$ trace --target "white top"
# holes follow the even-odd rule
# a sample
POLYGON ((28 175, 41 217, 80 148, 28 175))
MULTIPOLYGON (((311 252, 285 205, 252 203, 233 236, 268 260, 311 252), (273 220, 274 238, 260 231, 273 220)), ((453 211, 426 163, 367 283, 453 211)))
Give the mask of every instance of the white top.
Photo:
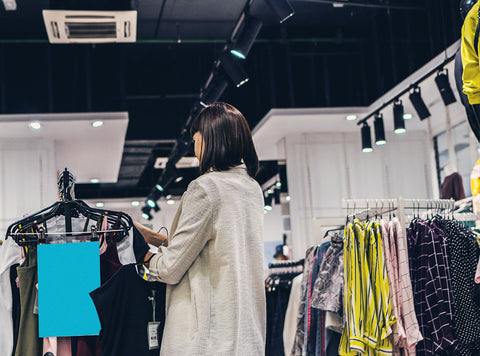
POLYGON ((167 283, 166 320, 160 355, 263 355, 265 351, 266 311, 263 270, 263 231, 264 203, 262 191, 257 182, 248 175, 244 165, 222 172, 208 172, 191 183, 183 197, 172 227, 172 234, 167 248, 161 247, 150 263, 150 271, 159 280, 167 283))
POLYGON ((21 249, 10 236, 0 247, 0 323, 1 327, 0 334, 0 356, 11 356, 13 348, 13 330, 12 307, 13 301, 10 280, 10 267, 17 263, 21 264, 21 249))

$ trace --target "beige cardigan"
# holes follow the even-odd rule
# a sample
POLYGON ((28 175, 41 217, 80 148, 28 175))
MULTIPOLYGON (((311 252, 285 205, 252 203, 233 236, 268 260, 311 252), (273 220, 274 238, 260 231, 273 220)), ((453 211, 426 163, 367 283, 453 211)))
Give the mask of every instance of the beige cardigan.
POLYGON ((166 320, 160 355, 164 356, 217 355, 263 355, 265 350, 266 310, 263 269, 263 194, 257 182, 248 175, 244 165, 222 172, 211 172, 203 175, 191 183, 183 197, 172 227, 171 237, 167 248, 161 247, 150 263, 151 273, 159 280, 167 283, 166 320))

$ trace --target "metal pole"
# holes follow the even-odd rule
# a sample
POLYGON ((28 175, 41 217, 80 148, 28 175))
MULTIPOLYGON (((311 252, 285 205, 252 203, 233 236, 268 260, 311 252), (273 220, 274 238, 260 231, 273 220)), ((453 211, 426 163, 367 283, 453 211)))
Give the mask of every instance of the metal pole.
POLYGON ((47 82, 48 104, 48 110, 50 113, 54 112, 54 108, 53 89, 53 71, 51 47, 50 45, 47 45, 47 82))

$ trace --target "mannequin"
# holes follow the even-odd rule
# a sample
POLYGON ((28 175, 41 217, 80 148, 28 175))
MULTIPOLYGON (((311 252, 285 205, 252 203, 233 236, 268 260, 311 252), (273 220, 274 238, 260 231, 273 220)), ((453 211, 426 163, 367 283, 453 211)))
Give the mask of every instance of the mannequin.
MULTIPOLYGON (((475 164, 472 170, 470 178, 471 178, 471 188, 473 200, 473 209, 475 214, 479 214, 480 212, 480 158, 475 164)), ((480 228, 480 220, 477 220, 476 225, 477 228, 480 228)), ((480 149, 478 150, 477 150, 480 156, 480 149)))
POLYGON ((478 35, 476 34, 478 25, 478 6, 475 6, 478 0, 460 0, 460 12, 464 22, 462 30, 462 42, 461 46, 457 51, 455 59, 455 77, 456 85, 461 101, 465 108, 469 124, 477 139, 480 143, 480 104, 478 96, 474 93, 480 93, 480 70, 478 66, 478 35))

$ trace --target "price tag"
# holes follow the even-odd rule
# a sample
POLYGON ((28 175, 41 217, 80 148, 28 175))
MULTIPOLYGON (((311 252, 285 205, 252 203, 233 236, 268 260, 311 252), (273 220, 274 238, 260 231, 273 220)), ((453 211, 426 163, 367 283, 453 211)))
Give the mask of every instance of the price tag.
POLYGON ((149 350, 159 349, 159 332, 160 322, 149 322, 148 325, 148 340, 149 350))

